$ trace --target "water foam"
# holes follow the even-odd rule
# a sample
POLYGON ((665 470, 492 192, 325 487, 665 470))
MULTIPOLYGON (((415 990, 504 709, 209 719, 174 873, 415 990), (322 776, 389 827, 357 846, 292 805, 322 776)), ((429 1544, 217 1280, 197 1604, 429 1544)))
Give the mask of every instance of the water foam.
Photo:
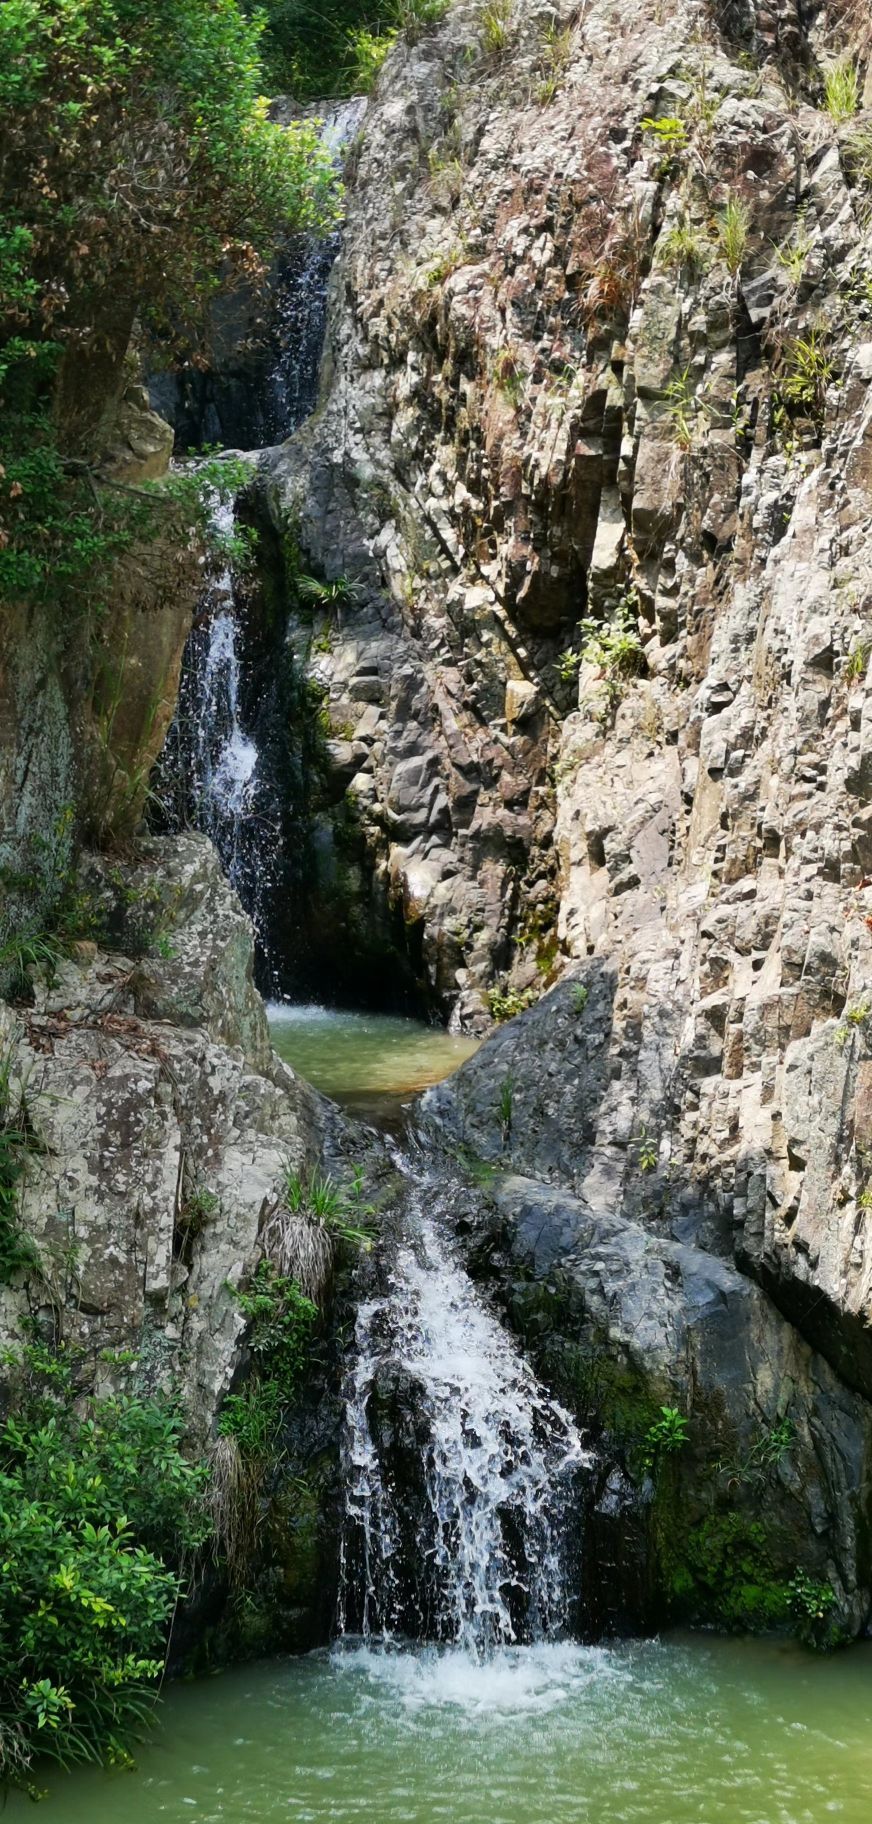
POLYGON ((411 1631, 456 1644, 475 1660, 520 1641, 558 1641, 571 1627, 573 1603, 572 1553, 578 1474, 589 1459, 569 1414, 544 1391, 514 1342, 482 1299, 425 1208, 434 1192, 425 1184, 410 1199, 415 1241, 401 1248, 387 1295, 359 1307, 353 1360, 346 1389, 346 1499, 341 1626, 386 1639, 411 1631), (408 1491, 398 1486, 395 1468, 371 1421, 381 1387, 399 1374, 422 1433, 415 1549, 408 1551, 408 1491))

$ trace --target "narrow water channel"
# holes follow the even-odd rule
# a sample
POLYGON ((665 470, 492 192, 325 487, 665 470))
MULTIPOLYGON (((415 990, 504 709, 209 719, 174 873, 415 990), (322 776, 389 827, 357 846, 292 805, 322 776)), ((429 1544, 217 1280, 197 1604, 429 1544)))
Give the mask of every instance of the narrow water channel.
POLYGON ((564 1645, 506 1650, 482 1666, 459 1650, 380 1653, 355 1646, 235 1671, 169 1692, 161 1726, 133 1773, 78 1772, 61 1780, 36 1812, 22 1796, 13 1797, 5 1814, 11 1821, 35 1816, 48 1824, 219 1824, 407 1824, 828 1824, 868 1824, 872 1799, 872 1644, 823 1662, 787 1644, 698 1638, 595 1647, 564 1645))

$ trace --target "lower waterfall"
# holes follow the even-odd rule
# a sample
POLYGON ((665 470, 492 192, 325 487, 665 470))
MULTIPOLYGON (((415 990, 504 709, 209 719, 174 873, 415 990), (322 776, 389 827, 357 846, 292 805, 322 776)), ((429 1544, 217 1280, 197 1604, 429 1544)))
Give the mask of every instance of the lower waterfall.
POLYGON ((433 1215, 434 1188, 419 1184, 410 1196, 406 1238, 398 1253, 386 1293, 359 1307, 352 1365, 347 1376, 344 1454, 345 1510, 339 1632, 387 1642, 411 1638, 453 1644, 477 1660, 504 1646, 558 1641, 572 1632, 578 1576, 578 1480, 590 1458, 568 1413, 544 1391, 514 1342, 475 1288, 433 1215))

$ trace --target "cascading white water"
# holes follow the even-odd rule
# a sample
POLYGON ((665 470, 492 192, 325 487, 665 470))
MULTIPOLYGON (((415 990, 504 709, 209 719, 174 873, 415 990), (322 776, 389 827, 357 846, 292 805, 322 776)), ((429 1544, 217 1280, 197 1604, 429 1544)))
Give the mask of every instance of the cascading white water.
MULTIPOLYGON (((159 784, 168 812, 180 825, 191 823, 214 841, 224 871, 252 915, 256 929, 275 844, 275 814, 268 782, 263 778, 257 743, 245 725, 242 633, 236 610, 232 570, 227 566, 206 584, 186 651, 177 714, 162 757, 159 784)), ((214 502, 214 529, 224 539, 232 534, 235 514, 231 503, 214 502)))
MULTIPOLYGON (((277 357, 268 380, 265 416, 268 436, 276 442, 289 436, 303 423, 316 406, 319 370, 325 330, 329 278, 341 244, 341 231, 321 239, 311 237, 293 258, 277 297, 277 357)), ((338 165, 362 118, 366 105, 366 97, 354 97, 327 105, 321 121, 321 141, 338 165)))
POLYGON ((562 1638, 572 1623, 573 1498, 580 1471, 589 1460, 570 1415, 542 1389, 514 1342, 485 1304, 423 1206, 430 1193, 424 1186, 411 1201, 410 1223, 415 1237, 399 1253, 388 1294, 360 1307, 346 1394, 345 1482, 346 1494, 340 1629, 385 1638, 414 1631, 455 1644, 477 1658, 522 1639, 540 1642, 562 1638), (374 1417, 382 1392, 398 1379, 409 1404, 421 1459, 418 1488, 404 1488, 374 1417), (411 1538, 409 1515, 416 1509, 411 1538))
MULTIPOLYGON (((212 838, 225 871, 253 922, 258 940, 259 968, 275 991, 282 973, 270 951, 277 907, 287 903, 293 873, 291 793, 293 767, 281 769, 274 756, 287 736, 287 705, 280 691, 271 691, 284 662, 277 643, 267 657, 262 632, 238 605, 231 567, 205 584, 183 659, 178 708, 157 771, 157 798, 166 828, 193 827, 212 838)), ((277 289, 277 354, 258 421, 275 443, 293 434, 314 407, 325 326, 328 276, 341 243, 339 232, 327 238, 298 237, 277 289)), ((359 97, 327 106, 322 124, 322 141, 338 163, 361 118, 367 99, 359 97)), ((233 533, 234 507, 229 503, 214 506, 215 529, 225 537, 233 533)))

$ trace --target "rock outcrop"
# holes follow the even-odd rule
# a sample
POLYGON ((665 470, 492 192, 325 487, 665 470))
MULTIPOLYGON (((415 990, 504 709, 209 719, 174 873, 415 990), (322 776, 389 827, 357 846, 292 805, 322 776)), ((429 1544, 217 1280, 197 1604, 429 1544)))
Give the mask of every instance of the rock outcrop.
POLYGON ((31 1316, 82 1355, 97 1388, 125 1385, 129 1356, 137 1357, 143 1383, 180 1395, 194 1436, 202 1446, 241 1362, 246 1323, 230 1288, 241 1285, 256 1263, 263 1212, 276 1194, 285 1165, 304 1174, 320 1156, 325 1136, 323 1106, 313 1091, 270 1051, 262 1003, 252 983, 252 933, 206 839, 191 837, 152 842, 135 865, 109 868, 94 863, 84 876, 95 908, 124 907, 122 928, 137 954, 84 941, 35 984, 32 1005, 0 1006, 8 1107, 23 1108, 31 1135, 20 1209, 21 1226, 36 1245, 38 1267, 1 1294, 4 1343, 20 1342, 31 1316))

